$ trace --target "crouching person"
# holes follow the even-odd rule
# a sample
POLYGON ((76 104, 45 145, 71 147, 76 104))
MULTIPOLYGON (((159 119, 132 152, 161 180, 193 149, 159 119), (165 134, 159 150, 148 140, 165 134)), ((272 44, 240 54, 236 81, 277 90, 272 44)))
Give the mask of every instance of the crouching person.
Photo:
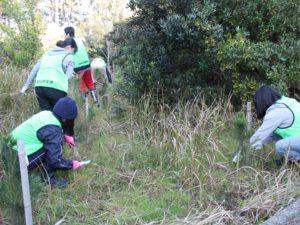
POLYGON ((251 147, 256 150, 260 149, 265 145, 272 141, 276 142, 275 146, 277 154, 282 157, 286 157, 289 162, 300 163, 300 103, 295 100, 296 99, 286 97, 273 88, 266 86, 262 86, 255 92, 254 99, 255 107, 258 119, 262 119, 263 123, 256 131, 250 139, 251 147))
MULTIPOLYGON (((67 181, 62 179, 55 178, 54 173, 55 170, 68 170, 72 169, 75 170, 81 167, 82 164, 78 161, 65 159, 62 158, 62 144, 63 132, 62 127, 64 123, 68 123, 77 117, 77 109, 76 102, 72 99, 68 97, 63 97, 55 105, 53 111, 42 111, 34 115, 14 129, 11 134, 11 138, 14 142, 21 139, 25 145, 25 152, 28 158, 28 170, 30 171, 41 165, 43 178, 50 185, 56 187, 63 187, 67 186, 67 181)), ((17 146, 15 144, 12 149, 17 150, 17 146)))
POLYGON ((93 82, 99 87, 98 94, 102 97, 103 105, 106 106, 108 99, 107 89, 108 87, 108 83, 112 84, 112 77, 109 71, 108 67, 105 62, 102 58, 95 58, 91 63, 91 71, 93 82))

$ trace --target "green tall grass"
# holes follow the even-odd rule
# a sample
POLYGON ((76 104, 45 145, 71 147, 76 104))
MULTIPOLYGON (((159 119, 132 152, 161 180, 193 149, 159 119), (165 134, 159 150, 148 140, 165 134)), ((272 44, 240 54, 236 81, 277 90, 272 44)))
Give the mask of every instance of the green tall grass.
MULTIPOLYGON (((236 114, 233 110, 229 98, 223 97, 208 106, 204 96, 187 103, 179 103, 174 109, 164 105, 156 106, 146 97, 134 106, 112 93, 108 108, 91 107, 91 117, 86 119, 82 103, 74 88, 72 95, 76 97, 80 107, 80 114, 76 124, 79 159, 92 159, 92 164, 76 172, 59 173, 58 175, 69 178, 70 184, 65 190, 49 189, 40 196, 34 209, 34 219, 37 224, 54 224, 60 220, 65 224, 214 224, 257 224, 272 215, 278 209, 300 194, 299 187, 299 170, 285 166, 278 168, 270 162, 276 157, 272 146, 259 152, 247 152, 248 159, 237 166, 231 163, 232 157, 239 144, 233 133, 233 122, 236 114)), ((18 110, 15 103, 1 108, 1 122, 3 118, 5 126, 1 127, 1 133, 7 133, 17 124, 38 110, 36 99, 32 95, 24 96, 15 95, 12 102, 18 102, 23 110, 18 110)), ((8 67, 4 79, 7 85, 0 87, 1 91, 13 92, 15 85, 10 78, 14 77, 21 85, 24 76, 13 75, 25 73, 8 67)), ((69 158, 73 157, 72 149, 65 147, 64 154, 69 158)), ((5 206, 1 205, 1 209, 5 211, 5 206)))
MULTIPOLYGON (((21 186, 20 174, 18 171, 18 160, 16 154, 9 154, 13 151, 6 145, 4 141, 9 133, 18 125, 23 121, 38 111, 37 104, 36 106, 33 91, 25 95, 20 95, 19 91, 25 81, 28 71, 23 69, 18 69, 12 66, 2 66, 0 72, 0 76, 2 80, 0 86, 0 137, 1 147, 0 151, 1 155, 0 168, 1 181, 0 186, 1 193, 0 202, 4 204, 3 208, 7 209, 6 217, 10 224, 24 224, 24 216, 21 186), (6 159, 6 164, 2 161, 4 156, 6 159)), ((43 190, 41 182, 36 176, 30 176, 31 190, 33 200, 37 198, 39 193, 43 190)))

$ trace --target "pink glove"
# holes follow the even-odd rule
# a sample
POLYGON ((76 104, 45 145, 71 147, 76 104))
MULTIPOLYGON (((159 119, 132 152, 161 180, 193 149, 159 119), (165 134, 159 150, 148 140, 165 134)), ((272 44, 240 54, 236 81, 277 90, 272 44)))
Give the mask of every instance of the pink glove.
POLYGON ((78 161, 74 160, 72 162, 72 169, 75 170, 79 169, 82 165, 82 163, 78 161))
POLYGON ((66 143, 68 143, 70 147, 74 147, 75 145, 74 137, 68 135, 64 135, 64 139, 66 143))

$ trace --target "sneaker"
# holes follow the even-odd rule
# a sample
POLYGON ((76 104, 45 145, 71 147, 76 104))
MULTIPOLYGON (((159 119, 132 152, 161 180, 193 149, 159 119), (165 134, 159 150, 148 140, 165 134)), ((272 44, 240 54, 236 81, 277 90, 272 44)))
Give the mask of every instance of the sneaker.
POLYGON ((58 179, 54 177, 53 176, 50 180, 51 187, 58 188, 66 188, 68 184, 67 180, 63 179, 58 179))
POLYGON ((299 166, 300 164, 300 160, 290 160, 292 159, 288 160, 288 164, 290 165, 299 166))
POLYGON ((279 158, 281 159, 275 159, 274 161, 275 165, 279 167, 283 165, 285 161, 284 158, 279 158))

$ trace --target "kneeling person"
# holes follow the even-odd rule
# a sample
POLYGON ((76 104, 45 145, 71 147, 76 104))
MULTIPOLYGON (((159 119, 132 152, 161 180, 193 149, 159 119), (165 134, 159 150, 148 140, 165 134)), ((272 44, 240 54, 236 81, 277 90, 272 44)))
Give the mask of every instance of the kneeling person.
MULTIPOLYGON (((44 174, 48 181, 52 186, 63 187, 67 186, 67 181, 56 179, 53 172, 58 169, 61 170, 67 170, 71 169, 75 170, 81 167, 81 163, 75 160, 62 159, 62 143, 63 133, 62 126, 67 123, 73 120, 77 117, 77 109, 76 102, 72 99, 68 97, 63 97, 55 105, 53 111, 42 111, 36 114, 21 124, 11 132, 11 137, 13 141, 22 140, 25 145, 25 152, 28 158, 29 163, 28 167, 29 171, 42 164, 45 172, 44 174)), ((13 150, 17 150, 17 146, 13 146, 13 150)))

